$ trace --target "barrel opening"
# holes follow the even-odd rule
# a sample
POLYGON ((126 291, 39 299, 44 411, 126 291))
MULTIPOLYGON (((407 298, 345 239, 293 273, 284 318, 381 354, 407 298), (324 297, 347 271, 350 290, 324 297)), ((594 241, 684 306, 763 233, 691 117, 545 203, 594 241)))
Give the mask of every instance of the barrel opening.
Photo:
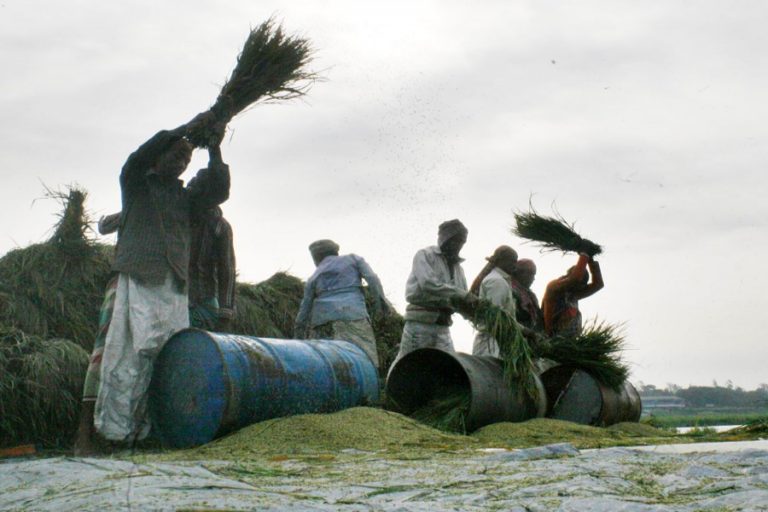
POLYGON ((386 408, 404 414, 409 415, 431 402, 471 393, 471 386, 469 378, 465 370, 452 354, 436 349, 418 349, 406 355, 394 366, 387 380, 386 389, 386 408))

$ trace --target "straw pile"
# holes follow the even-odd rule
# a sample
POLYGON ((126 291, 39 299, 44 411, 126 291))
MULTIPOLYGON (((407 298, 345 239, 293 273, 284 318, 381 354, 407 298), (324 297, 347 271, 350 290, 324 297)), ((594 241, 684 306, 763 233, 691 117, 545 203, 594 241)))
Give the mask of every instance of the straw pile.
POLYGON ((557 250, 567 252, 585 253, 592 257, 601 253, 603 249, 600 245, 582 237, 574 230, 574 226, 568 223, 558 214, 554 217, 547 217, 539 215, 531 205, 530 212, 518 212, 514 214, 515 224, 512 231, 516 236, 530 240, 539 244, 547 251, 553 251, 557 250))
POLYGON ((104 288, 109 278, 111 248, 96 243, 88 237, 89 221, 84 205, 87 194, 76 188, 71 188, 65 193, 48 193, 61 202, 64 210, 49 241, 10 251, 0 259, 0 324, 21 329, 26 333, 43 337, 57 337, 69 339, 88 350, 92 347, 94 334, 97 326, 98 309, 103 297, 104 288))
POLYGON ((28 335, 17 329, 0 326, 0 441, 3 446, 11 446, 26 443, 38 443, 49 447, 67 445, 71 440, 76 429, 83 382, 89 356, 86 351, 72 342, 61 339, 46 340, 37 336, 28 335))
POLYGON ((237 283, 235 301, 236 315, 232 329, 233 333, 262 337, 277 338, 292 338, 293 325, 303 293, 303 284, 301 280, 284 272, 278 272, 265 281, 257 284, 243 283, 237 283))

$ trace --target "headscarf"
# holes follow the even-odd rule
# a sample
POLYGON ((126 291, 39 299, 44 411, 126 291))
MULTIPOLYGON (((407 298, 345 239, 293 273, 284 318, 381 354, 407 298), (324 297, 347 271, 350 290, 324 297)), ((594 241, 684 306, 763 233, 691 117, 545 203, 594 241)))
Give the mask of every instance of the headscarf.
POLYGON ((311 243, 309 246, 309 250, 315 260, 319 260, 328 255, 337 254, 340 248, 338 244, 329 239, 322 239, 311 243))
POLYGON ((438 246, 442 246, 445 242, 458 235, 462 235, 466 237, 468 233, 467 229, 459 219, 453 219, 439 224, 438 235, 438 246))
POLYGON ((502 262, 509 261, 517 261, 517 252, 509 246, 503 245, 497 248, 492 255, 486 258, 487 262, 488 262, 475 279, 470 288, 470 292, 476 295, 479 293, 480 286, 484 278, 487 277, 490 272, 502 262))

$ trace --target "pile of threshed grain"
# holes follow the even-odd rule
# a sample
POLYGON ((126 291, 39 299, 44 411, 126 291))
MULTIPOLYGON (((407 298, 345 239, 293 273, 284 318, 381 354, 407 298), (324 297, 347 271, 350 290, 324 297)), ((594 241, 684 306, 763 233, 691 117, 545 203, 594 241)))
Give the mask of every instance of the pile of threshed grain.
POLYGON ((579 449, 606 447, 694 442, 696 440, 645 424, 621 423, 605 428, 582 425, 560 420, 540 418, 518 423, 502 422, 486 426, 468 436, 445 433, 400 414, 370 407, 358 407, 328 414, 308 414, 272 419, 251 425, 220 439, 193 449, 167 451, 150 457, 165 460, 223 460, 240 461, 263 458, 274 460, 322 454, 337 455, 345 450, 375 452, 380 456, 422 456, 426 453, 487 448, 517 449, 560 443, 569 443, 579 449))
POLYGON ((474 438, 488 445, 509 448, 522 448, 567 442, 580 449, 645 444, 657 444, 679 442, 679 438, 674 433, 635 423, 620 423, 607 428, 594 427, 555 419, 538 418, 519 423, 501 422, 485 426, 472 434, 474 438))
POLYGON ((329 414, 308 414, 272 419, 248 426, 230 435, 194 449, 169 453, 169 458, 193 460, 240 460, 250 456, 337 452, 346 449, 354 449, 364 451, 392 451, 428 449, 458 449, 477 442, 471 438, 443 433, 402 415, 380 409, 367 407, 356 407, 329 414))

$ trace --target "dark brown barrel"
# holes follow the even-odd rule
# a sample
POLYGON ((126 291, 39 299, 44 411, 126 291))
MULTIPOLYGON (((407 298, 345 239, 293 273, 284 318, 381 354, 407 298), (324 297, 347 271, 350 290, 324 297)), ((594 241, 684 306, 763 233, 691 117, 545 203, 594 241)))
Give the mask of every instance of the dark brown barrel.
POLYGON ((585 371, 570 366, 556 365, 544 365, 544 370, 540 376, 547 394, 547 417, 596 426, 607 426, 617 423, 638 421, 641 413, 641 400, 635 388, 626 380, 617 391, 602 384, 585 371))
POLYGON ((546 405, 544 389, 537 377, 538 400, 533 402, 522 389, 513 389, 504 382, 502 360, 487 356, 476 356, 460 353, 449 353, 438 349, 424 348, 411 352, 398 361, 389 373, 386 385, 388 408, 406 415, 411 414, 431 401, 469 391, 471 403, 466 422, 467 431, 472 431, 489 424, 504 421, 518 422, 545 415, 546 405))

